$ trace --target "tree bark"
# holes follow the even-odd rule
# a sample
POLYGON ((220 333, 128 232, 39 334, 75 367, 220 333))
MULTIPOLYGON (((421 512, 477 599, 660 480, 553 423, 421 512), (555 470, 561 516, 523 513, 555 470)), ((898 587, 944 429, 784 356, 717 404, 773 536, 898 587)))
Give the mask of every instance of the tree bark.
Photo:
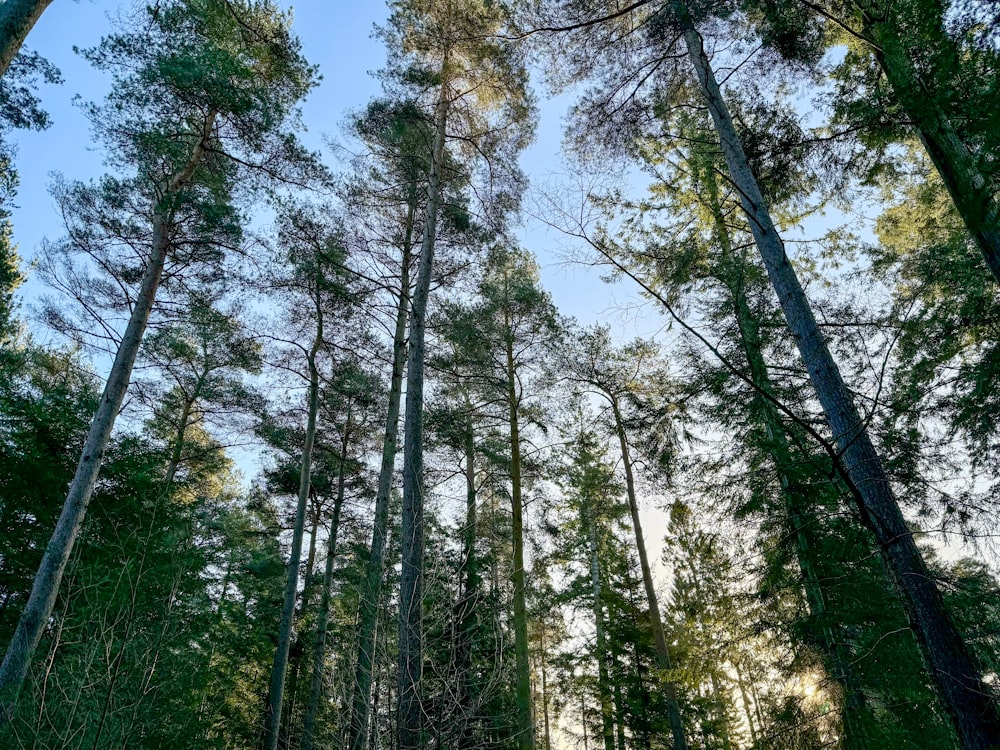
POLYGON ((779 482, 783 504, 796 542, 796 555, 807 606, 812 617, 821 620, 821 648, 829 664, 830 675, 843 691, 842 719, 844 727, 843 750, 867 750, 863 727, 873 725, 874 717, 852 665, 855 661, 846 642, 838 638, 826 622, 827 610, 823 584, 817 568, 819 563, 811 539, 818 522, 812 507, 814 492, 795 477, 804 460, 794 456, 785 425, 773 401, 776 392, 764 357, 759 325, 750 308, 742 281, 743 271, 734 267, 739 261, 734 257, 732 239, 724 219, 715 174, 711 172, 706 176, 706 195, 723 261, 722 281, 729 293, 742 350, 747 359, 751 381, 757 390, 753 399, 767 438, 765 452, 771 459, 779 482))
POLYGON ((982 682, 977 667, 948 614, 940 594, 920 554, 895 497, 881 461, 836 364, 831 355, 775 227, 704 50, 703 40, 683 10, 679 13, 688 52, 721 143, 729 174, 741 196, 741 205, 748 218, 755 241, 833 435, 839 454, 839 463, 864 517, 874 532, 905 605, 939 695, 951 717, 965 750, 988 750, 996 737, 1000 737, 1000 722, 990 689, 982 682))
MULTIPOLYGON (((657 667, 664 672, 671 670, 671 663, 653 578, 646 548, 639 512, 630 449, 617 395, 600 386, 611 403, 623 464, 626 481, 626 491, 650 618, 650 624, 657 656, 657 667)), ((668 679, 664 684, 664 693, 669 725, 671 729, 674 750, 687 750, 687 746, 679 704, 676 684, 668 679)))
POLYGON ((314 745, 316 720, 322 695, 323 677, 330 604, 332 591, 337 539, 346 485, 345 468, 351 422, 351 411, 348 407, 339 471, 337 493, 334 505, 328 540, 327 556, 312 658, 312 668, 310 680, 310 691, 303 726, 301 750, 312 750, 314 745))
MULTIPOLYGON (((398 750, 420 750, 422 724, 421 691, 423 653, 422 622, 423 506, 423 406, 426 309, 430 290, 438 214, 441 200, 441 170, 444 153, 449 108, 448 87, 442 82, 435 114, 435 138, 431 159, 423 234, 411 311, 404 426, 403 498, 401 520, 401 543, 402 563, 400 583, 398 681, 398 750)), ((442 65, 442 72, 447 68, 447 57, 442 65)))
POLYGON ((317 296, 315 303, 316 315, 316 332, 312 346, 307 356, 309 373, 307 427, 301 456, 300 483, 292 536, 281 621, 279 628, 278 641, 270 680, 268 702, 266 709, 264 750, 277 750, 281 720, 285 680, 288 662, 298 585, 307 504, 310 493, 312 456, 316 437, 319 394, 319 376, 316 359, 323 342, 323 312, 317 296))
MULTIPOLYGON (((953 123, 940 104, 940 94, 935 91, 933 85, 923 81, 904 43, 905 37, 893 15, 900 11, 889 8, 871 13, 864 2, 857 2, 864 20, 864 31, 877 46, 875 57, 941 178, 960 216, 981 252, 992 275, 1000 283, 1000 207, 976 157, 961 139, 953 123)), ((942 17, 938 31, 942 39, 947 39, 942 17)))
MULTIPOLYGON (((155 214, 150 252, 134 305, 110 372, 96 413, 88 431, 83 450, 61 513, 42 559, 28 599, 0 665, 0 728, 7 722, 35 650, 50 617, 67 563, 82 526, 114 424, 130 382, 132 370, 152 311, 166 261, 170 251, 172 214, 158 208, 155 214)), ((166 205, 169 198, 188 185, 201 162, 216 119, 215 113, 208 113, 186 165, 169 179, 160 206, 166 205)))
POLYGON ((389 505, 396 457, 403 376, 406 363, 406 329, 410 296, 409 270, 415 208, 415 201, 411 199, 408 208, 401 263, 400 291, 397 306, 393 346, 393 361, 375 508, 370 554, 366 565, 360 604, 357 660, 348 743, 350 750, 366 750, 369 728, 370 703, 377 621, 377 608, 381 598, 388 524, 389 505))
POLYGON ((28 34, 46 9, 51 4, 52 0, 5 0, 0 6, 0 77, 6 74, 10 65, 20 50, 28 34))
POLYGON ((506 337, 507 387, 510 433, 513 566, 513 595, 518 743, 519 750, 535 750, 528 647, 526 588, 524 561, 523 506, 519 422, 519 400, 513 350, 513 333, 509 330, 506 337))

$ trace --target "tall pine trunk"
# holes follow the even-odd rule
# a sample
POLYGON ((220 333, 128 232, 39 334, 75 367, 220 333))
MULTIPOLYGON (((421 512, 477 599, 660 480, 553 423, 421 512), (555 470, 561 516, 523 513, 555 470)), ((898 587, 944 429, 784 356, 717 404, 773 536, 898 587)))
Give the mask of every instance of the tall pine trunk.
MULTIPOLYGON (((898 10, 865 8, 866 3, 858 2, 865 20, 864 30, 877 46, 875 57, 943 182, 958 213, 984 257, 990 271, 1000 283, 1000 207, 976 157, 961 139, 953 123, 938 101, 939 95, 924 81, 904 44, 905 35, 894 17, 898 10)), ((948 37, 941 17, 936 31, 943 40, 948 37)))
MULTIPOLYGON (((66 566, 83 523, 115 422, 130 381, 133 368, 153 307, 171 245, 172 212, 159 208, 153 218, 152 241, 145 269, 126 329, 120 343, 96 413, 90 425, 81 456, 60 515, 33 582, 32 589, 0 666, 0 728, 9 718, 34 652, 51 615, 66 566)), ((216 113, 208 113, 186 165, 170 178, 160 205, 165 206, 189 184, 202 161, 216 118, 216 113)))
POLYGON ((518 744, 519 750, 534 750, 535 745, 528 647, 526 588, 524 557, 523 505, 521 466, 521 449, 519 427, 519 401, 513 351, 513 332, 508 329, 506 344, 507 393, 509 413, 511 464, 512 539, 513 549, 513 595, 518 744))
POLYGON ((741 269, 733 268, 736 260, 729 230, 725 222, 714 172, 706 174, 707 200, 724 263, 723 281, 730 295, 741 347, 749 365, 750 378, 756 390, 753 402, 760 416, 767 439, 766 452, 773 463, 781 489, 781 497, 796 544, 796 556, 809 614, 821 621, 821 648, 829 664, 832 679, 840 686, 843 693, 842 719, 844 727, 843 750, 867 750, 863 726, 873 726, 874 718, 854 668, 856 661, 845 638, 838 638, 826 621, 828 614, 815 546, 812 542, 818 522, 812 507, 814 491, 797 481, 796 475, 804 460, 795 457, 783 421, 773 401, 776 393, 763 353, 759 325, 750 308, 742 281, 744 275, 741 269))
POLYGON ((316 311, 316 333, 308 357, 309 378, 307 424, 301 458, 299 491, 294 521, 281 619, 275 656, 270 680, 268 702, 266 709, 264 750, 277 750, 281 721, 285 681, 288 663, 298 586, 307 503, 310 495, 312 455, 316 437, 319 394, 319 376, 316 359, 323 342, 323 313, 317 290, 316 311))
POLYGON ((938 590, 908 528, 878 454, 823 337, 764 200, 707 57, 702 38, 682 9, 679 16, 689 57, 720 140, 729 175, 740 194, 742 207, 748 218, 755 241, 833 435, 845 477, 866 520, 872 528, 904 602, 930 672, 944 706, 950 714, 965 750, 988 750, 996 737, 1000 737, 1000 719, 989 688, 983 683, 973 659, 950 618, 938 590))
MULTIPOLYGON (((442 193, 441 176, 449 109, 448 86, 442 82, 435 112, 435 138, 431 156, 423 234, 411 310, 404 425, 403 497, 401 519, 401 551, 402 563, 400 585, 398 678, 398 750, 418 750, 421 746, 422 712, 421 693, 423 649, 422 626, 423 501, 423 404, 426 313, 431 281, 437 222, 442 193)), ((442 71, 447 70, 447 57, 442 65, 442 71)))
POLYGON ((310 679, 310 689, 303 725, 301 750, 312 750, 315 742, 315 728, 322 694, 327 635, 337 540, 346 484, 345 469, 351 423, 351 411, 348 405, 345 429, 342 444, 342 452, 340 457, 338 482, 328 539, 327 555, 312 657, 312 667, 310 679))
POLYGON ((51 4, 52 0, 5 0, 0 6, 0 77, 4 76, 7 72, 11 63, 20 50, 28 34, 46 9, 51 4))
MULTIPOLYGON (((645 592, 649 609, 650 621, 657 658, 657 666, 664 673, 672 668, 653 578, 647 552, 639 513, 630 448, 620 407, 616 394, 605 391, 611 405, 622 458, 626 481, 626 491, 645 592)), ((673 741, 673 750, 687 750, 687 746, 679 704, 676 684, 669 680, 664 683, 664 698, 673 741)))
POLYGON ((352 750, 367 750, 371 701, 371 693, 378 615, 378 605, 381 599, 388 525, 389 507, 397 448, 403 377, 407 353, 406 330, 410 300, 409 271, 415 210, 415 198, 411 198, 408 207, 401 263, 400 291, 397 306, 393 345, 393 361, 373 524, 372 539, 361 592, 356 672, 354 684, 348 747, 352 750))

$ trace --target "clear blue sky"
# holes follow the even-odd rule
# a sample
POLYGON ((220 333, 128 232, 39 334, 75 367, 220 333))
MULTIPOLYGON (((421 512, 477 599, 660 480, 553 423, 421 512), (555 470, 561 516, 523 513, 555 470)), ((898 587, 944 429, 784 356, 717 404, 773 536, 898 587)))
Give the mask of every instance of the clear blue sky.
MULTIPOLYGON (((18 144, 17 164, 22 178, 14 214, 14 233, 23 258, 32 259, 43 237, 55 238, 61 235, 61 221, 48 190, 54 172, 72 179, 90 179, 103 173, 103 154, 92 146, 88 122, 71 102, 77 94, 85 100, 100 100, 108 83, 72 50, 74 46, 85 48, 94 44, 111 28, 111 18, 129 3, 118 0, 62 0, 51 5, 29 37, 27 46, 43 54, 61 69, 66 82, 59 86, 45 86, 40 92, 43 104, 54 120, 51 129, 38 133, 14 133, 11 138, 18 144)), ((324 134, 337 135, 347 110, 359 108, 379 92, 379 83, 370 75, 384 64, 384 51, 380 41, 372 38, 373 25, 386 19, 386 6, 377 0, 357 2, 303 0, 286 4, 294 9, 294 29, 302 40, 306 57, 319 66, 323 79, 303 106, 303 119, 309 131, 304 138, 312 148, 322 148, 324 134)), ((543 282, 562 312, 588 322, 610 315, 616 328, 623 323, 610 309, 619 303, 628 304, 636 301, 629 286, 611 288, 599 280, 597 271, 564 264, 563 239, 527 217, 518 234, 523 244, 537 254, 543 267, 543 282)), ((522 158, 522 166, 537 184, 563 171, 560 153, 563 116, 568 100, 546 101, 538 89, 541 111, 537 140, 522 158)), ((28 303, 40 290, 39 284, 28 282, 24 296, 28 303)))

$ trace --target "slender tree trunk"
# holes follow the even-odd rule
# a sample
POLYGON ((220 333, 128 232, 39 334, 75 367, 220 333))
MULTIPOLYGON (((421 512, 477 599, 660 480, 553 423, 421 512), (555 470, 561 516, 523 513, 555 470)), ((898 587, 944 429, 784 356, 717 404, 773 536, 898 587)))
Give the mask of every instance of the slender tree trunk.
MULTIPOLYGON (((441 168, 444 154, 449 107, 448 85, 442 82, 435 114, 435 139, 432 150, 422 242, 411 310, 404 425, 403 497, 401 520, 401 541, 402 563, 400 583, 398 689, 398 750, 420 750, 422 723, 421 692, 423 649, 422 626, 423 508, 423 406, 426 309, 430 290, 437 222, 441 198, 441 168)), ((447 70, 447 56, 441 70, 447 70)))
POLYGON ((739 261, 734 256, 731 237, 723 216, 714 172, 706 175, 706 195, 726 269, 722 280, 730 294, 742 350, 748 361, 751 381, 758 391, 754 396, 754 402, 764 427, 767 439, 766 452, 772 460, 780 484, 783 503, 796 541, 796 557, 810 614, 821 622, 821 647, 829 663, 831 676, 840 686, 844 695, 842 710, 844 733, 842 741, 845 750, 865 750, 867 746, 862 727, 873 725, 874 719, 858 678, 852 666, 855 661, 847 643, 833 632, 828 624, 823 584, 817 570, 818 560, 810 539, 818 522, 810 504, 815 503, 815 491, 805 486, 795 478, 803 459, 794 457, 785 426, 773 401, 777 396, 764 357, 758 322, 751 311, 742 282, 743 271, 734 267, 739 261))
MULTIPOLYGON (((864 31, 877 45, 875 57, 943 182, 960 216, 981 252, 994 279, 1000 282, 1000 207, 976 157, 959 136, 953 123, 940 104, 941 94, 934 90, 934 83, 924 81, 904 44, 905 37, 895 17, 900 11, 891 8, 871 9, 866 7, 869 3, 857 1, 864 23, 864 31)), ((937 31, 943 39, 947 39, 942 17, 937 31)))
POLYGON ((329 533, 327 554, 321 599, 312 658, 312 668, 310 682, 310 691, 303 726, 301 750, 312 750, 314 744, 316 720, 322 695, 325 656, 337 539, 346 485, 345 468, 351 422, 351 411, 348 407, 339 471, 337 493, 329 533))
POLYGON ((738 665, 735 661, 733 665, 742 702, 751 738, 751 745, 757 746, 757 732, 754 723, 750 699, 747 693, 743 677, 738 665))
POLYGON ((410 298, 409 271, 415 211, 416 207, 414 199, 409 202, 403 246, 401 265, 400 290, 397 306, 393 346, 393 361, 381 461, 369 558, 366 565, 360 604, 356 673, 354 684, 349 741, 349 750, 366 750, 369 727, 370 700, 377 626, 377 609, 381 596, 384 571, 389 509, 397 446, 403 375, 406 364, 406 328, 410 298))
POLYGON ((11 63, 20 50, 28 34, 46 9, 51 4, 52 0, 5 0, 0 6, 0 77, 4 76, 7 72, 11 63))
POLYGON ((506 343, 507 381, 507 394, 509 413, 511 464, 512 540, 513 548, 513 595, 518 742, 519 750, 534 750, 534 727, 532 707, 528 644, 525 569, 524 558, 523 505, 521 467, 521 452, 519 428, 519 399, 513 351, 513 333, 508 330, 506 343))
POLYGON ((540 664, 542 691, 542 697, 543 719, 545 746, 545 750, 552 750, 550 725, 549 696, 547 680, 547 670, 546 668, 547 656, 545 640, 546 625, 543 619, 540 630, 540 664))
MULTIPOLYGON (((120 343, 97 410, 89 429, 81 456, 61 513, 34 580, 31 592, 0 666, 0 728, 6 723, 26 674, 35 649, 49 620, 67 563, 82 526, 114 424, 127 390, 140 345, 151 314, 171 243, 171 215, 158 211, 155 216, 149 257, 125 332, 120 343)), ((189 183, 201 162, 217 116, 211 112, 206 118, 186 165, 169 180, 165 190, 166 198, 174 195, 189 183)))
POLYGON ((457 619, 459 626, 456 661, 458 700, 463 726, 458 745, 461 750, 468 750, 476 745, 473 718, 474 695, 477 691, 472 670, 472 650, 475 633, 476 611, 479 600, 479 578, 475 547, 477 532, 477 494, 476 490, 475 437, 471 406, 466 396, 466 406, 468 413, 465 434, 466 521, 463 533, 463 559, 462 570, 464 574, 463 591, 457 609, 457 619))
MULTIPOLYGON (((647 552, 639 513, 631 455, 624 422, 616 394, 605 391, 611 405, 622 458, 626 481, 626 491, 650 618, 650 625, 657 657, 657 667, 665 673, 672 668, 653 578, 647 552)), ((679 704, 676 684, 668 679, 664 684, 664 694, 668 720, 671 730, 674 750, 687 750, 687 746, 679 704)))
POLYGON ((282 613, 275 656, 270 680, 268 702, 266 708, 264 750, 276 750, 278 745, 285 681, 292 636, 292 630, 298 586, 307 502, 310 494, 312 457, 316 434, 319 396, 319 376, 316 359, 323 340, 323 312, 317 298, 316 305, 317 324, 315 337, 308 356, 309 380, 307 422, 306 432, 301 457, 299 493, 293 527, 282 613))
POLYGON ((723 750, 731 750, 731 741, 729 727, 729 723, 726 710, 726 705, 728 701, 726 697, 715 670, 711 668, 710 677, 713 694, 713 701, 716 713, 717 720, 719 727, 719 735, 723 744, 723 750))
POLYGON ((730 176, 738 190, 758 248, 837 445, 844 474, 865 518, 872 528, 902 597, 938 692, 955 725, 965 750, 988 750, 995 737, 1000 737, 1000 719, 990 691, 982 682, 977 667, 948 614, 940 594, 918 550, 893 493, 883 465, 836 364, 831 355, 769 213, 704 50, 702 39, 682 10, 681 18, 688 52, 721 143, 730 176))
POLYGON ((608 653, 604 623, 604 611, 600 573, 599 554, 597 539, 597 525, 593 508, 586 508, 584 513, 587 526, 590 557, 591 588, 596 639, 595 647, 598 670, 598 695, 601 709, 602 731, 604 750, 615 750, 614 715, 608 670, 608 653))
POLYGON ((616 657, 612 662, 615 669, 612 673, 611 682, 613 689, 613 696, 615 717, 616 735, 616 750, 626 750, 625 723, 624 719, 625 713, 621 682, 617 677, 619 665, 616 657))
MULTIPOLYGON (((288 739, 295 716, 299 691, 299 681, 305 649, 297 647, 299 635, 297 632, 294 636, 295 641, 290 647, 287 683, 282 711, 286 719, 279 728, 279 745, 287 746, 288 739)), ((318 531, 322 514, 322 503, 311 486, 310 491, 310 526, 309 541, 303 576, 303 584, 297 620, 301 620, 306 614, 311 600, 315 574, 315 565, 318 531)))

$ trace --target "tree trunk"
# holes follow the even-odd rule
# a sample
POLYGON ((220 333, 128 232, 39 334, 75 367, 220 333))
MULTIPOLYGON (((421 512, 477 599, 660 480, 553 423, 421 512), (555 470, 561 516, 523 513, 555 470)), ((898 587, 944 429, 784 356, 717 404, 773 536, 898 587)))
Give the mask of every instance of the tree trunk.
POLYGON ((269 689, 268 703, 266 708, 264 750, 277 750, 281 721, 284 687, 292 635, 292 630, 297 594, 307 504, 310 493, 312 454, 316 436, 319 393, 319 377, 316 358, 323 341, 323 313, 317 300, 316 306, 317 324, 315 339, 308 355, 309 380, 307 426, 301 457, 300 480, 298 499, 294 521, 281 621, 269 689))
MULTIPOLYGON (((310 488, 310 524, 309 541, 303 576, 303 585, 298 616, 299 621, 304 617, 311 600, 315 574, 315 562, 318 532, 323 508, 321 500, 316 494, 313 488, 310 488)), ((286 689, 283 701, 283 714, 286 718, 279 728, 279 745, 287 745, 288 738, 295 715, 299 690, 299 678, 301 674, 304 648, 295 648, 294 643, 290 650, 286 689)))
POLYGON ((706 194, 725 268, 721 279, 730 294, 741 347, 749 365, 750 378, 757 391, 752 398, 767 436, 766 452, 773 464, 779 481, 784 508, 796 542, 796 558, 810 615, 821 621, 821 648, 829 664, 830 677, 841 686, 844 697, 842 709, 844 750, 866 750, 867 744, 862 727, 874 725, 874 718, 853 666, 855 660, 845 639, 837 637, 828 624, 823 584, 817 569, 819 561, 810 540, 819 522, 811 506, 815 501, 815 491, 796 479, 796 475, 804 462, 802 458, 794 456, 784 423, 773 401, 776 392, 763 355, 759 326, 749 306, 742 281, 743 271, 733 266, 738 262, 733 253, 732 240, 724 219, 714 172, 706 174, 706 194))
POLYGON ((459 627, 456 660, 458 702, 463 726, 458 745, 461 750, 470 750, 475 744, 473 709, 477 687, 474 683, 472 667, 472 649, 475 633, 476 611, 479 600, 479 577, 475 549, 477 534, 477 504, 475 456, 475 437, 471 406, 466 396, 466 407, 468 411, 465 435, 466 520, 463 532, 463 558, 462 569, 464 573, 463 590, 456 612, 459 627))
POLYGON ((753 713, 751 708, 750 699, 747 693, 744 681, 738 664, 734 663, 733 665, 744 711, 751 738, 751 746, 757 746, 757 733, 753 719, 753 713))
MULTIPOLYGON (((663 673, 671 669, 671 662, 663 628, 662 620, 640 519, 630 450, 623 420, 616 394, 605 392, 611 404, 622 457, 626 481, 626 491, 650 618, 650 624, 657 656, 657 666, 663 673)), ((668 679, 664 684, 664 694, 669 723, 673 741, 673 750, 687 750, 687 746, 678 699, 677 686, 668 679)))
MULTIPOLYGON (((622 691, 621 680, 613 676, 611 680, 613 691, 613 695, 615 716, 616 738, 616 750, 626 750, 625 721, 624 722, 625 710, 622 691)), ((619 665, 617 659, 613 659, 612 663, 615 667, 613 674, 618 674, 619 665)))
POLYGON ((349 729, 349 750, 367 750, 372 678, 376 638, 377 610, 381 597, 384 572, 389 506, 396 456, 403 375, 406 364, 406 328, 410 295, 409 270, 415 207, 415 200, 410 200, 402 252, 400 290, 397 306, 393 346, 393 361, 374 517, 370 554, 366 565, 360 604, 356 673, 353 693, 351 721, 349 729))
POLYGON ((519 426, 519 400, 513 352, 513 333, 508 330, 506 343, 507 383, 510 430, 513 567, 513 595, 518 743, 519 750, 534 750, 534 731, 529 667, 524 549, 523 508, 519 426))
MULTIPOLYGON (((924 82, 903 43, 904 36, 893 16, 898 10, 882 10, 875 14, 866 12, 865 3, 859 2, 865 22, 864 30, 877 46, 875 57, 949 193, 956 209, 982 254, 995 280, 1000 281, 1000 207, 974 155, 960 138, 953 123, 941 107, 938 94, 924 82)), ((942 26, 937 30, 942 38, 948 38, 941 19, 942 26)))
POLYGON ((604 750, 615 750, 614 715, 607 662, 608 653, 604 623, 604 617, 596 522, 594 509, 588 507, 584 512, 587 527, 590 558, 591 588, 595 629, 595 654, 598 667, 598 694, 601 711, 602 733, 604 750))
POLYGON ((340 460, 337 494, 334 506, 329 533, 327 554, 322 591, 313 651, 310 690, 303 726, 301 750, 312 750, 314 743, 315 727, 322 693, 327 634, 337 540, 346 484, 345 468, 351 420, 350 407, 348 407, 346 424, 340 460))
MULTIPOLYGON (((400 583, 398 681, 398 750, 420 750, 422 723, 421 690, 423 653, 422 622, 423 506, 423 406, 426 309, 430 290, 438 213, 441 200, 441 169, 444 153, 449 107, 448 86, 442 82, 435 114, 435 138, 431 158, 426 209, 418 268, 411 310, 404 425, 403 497, 401 519, 401 543, 402 563, 400 583)), ((447 58, 442 65, 442 71, 447 68, 447 58)))
MULTIPOLYGON (((28 669, 32 656, 50 617, 64 572, 76 539, 81 529, 113 427, 128 387, 136 358, 151 314, 171 243, 170 230, 171 215, 156 210, 150 252, 134 305, 110 372, 96 413, 88 431, 81 456, 61 513, 34 580, 32 589, 0 667, 0 728, 6 723, 28 669)), ((202 160, 216 117, 215 113, 208 114, 186 165, 169 179, 161 205, 189 183, 202 160)))
POLYGON ((51 4, 52 0, 5 0, 0 6, 0 77, 4 76, 7 72, 11 63, 20 50, 28 34, 46 9, 51 4))
POLYGON ((785 250, 749 164, 705 52, 701 36, 682 12, 685 43, 718 134, 730 177, 737 188, 757 246, 835 440, 844 476, 874 533, 903 599, 937 690, 954 723, 965 750, 988 750, 992 740, 1000 735, 1000 720, 989 689, 981 680, 976 665, 949 616, 939 592, 919 552, 894 495, 879 456, 856 409, 850 393, 830 353, 785 250))
POLYGON ((545 746, 545 750, 552 750, 550 723, 549 698, 546 663, 547 657, 545 641, 546 625, 544 619, 541 624, 540 633, 540 663, 542 694, 543 719, 545 746))

